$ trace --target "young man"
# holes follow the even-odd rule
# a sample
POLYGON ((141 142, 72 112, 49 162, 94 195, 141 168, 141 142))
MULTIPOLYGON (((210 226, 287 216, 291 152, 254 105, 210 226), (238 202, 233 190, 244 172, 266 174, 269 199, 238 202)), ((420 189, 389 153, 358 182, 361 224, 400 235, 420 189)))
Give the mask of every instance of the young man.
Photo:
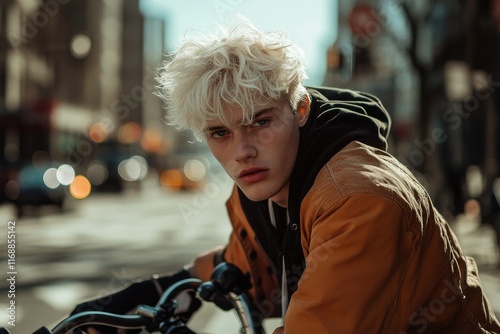
MULTIPOLYGON (((242 23, 218 36, 186 41, 159 72, 159 93, 165 100, 169 122, 181 129, 191 129, 203 140, 236 184, 226 206, 234 229, 228 244, 198 256, 191 265, 176 274, 160 278, 159 285, 164 289, 177 280, 189 276, 208 279, 214 266, 221 261, 231 262, 250 275, 252 286, 250 292, 255 304, 265 317, 283 316, 284 326, 276 329, 273 333, 500 333, 500 326, 482 290, 474 261, 464 255, 447 223, 434 207, 428 194, 408 170, 386 151, 390 122, 388 114, 377 98, 360 92, 325 88, 305 88, 302 84, 306 76, 300 50, 279 34, 263 34, 248 23, 242 23)), ((151 280, 132 285, 108 298, 105 304, 102 299, 81 304, 76 310, 92 308, 124 312, 140 303, 155 303, 158 293, 151 280)))

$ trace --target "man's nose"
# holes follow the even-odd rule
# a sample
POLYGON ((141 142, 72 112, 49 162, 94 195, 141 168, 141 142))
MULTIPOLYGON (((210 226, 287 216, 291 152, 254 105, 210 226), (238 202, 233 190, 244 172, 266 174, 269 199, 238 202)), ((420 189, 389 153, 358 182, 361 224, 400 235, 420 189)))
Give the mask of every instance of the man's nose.
POLYGON ((255 138, 252 138, 252 135, 243 129, 240 129, 243 131, 239 131, 234 135, 235 145, 235 159, 239 162, 246 161, 253 158, 257 155, 257 150, 254 141, 255 138))

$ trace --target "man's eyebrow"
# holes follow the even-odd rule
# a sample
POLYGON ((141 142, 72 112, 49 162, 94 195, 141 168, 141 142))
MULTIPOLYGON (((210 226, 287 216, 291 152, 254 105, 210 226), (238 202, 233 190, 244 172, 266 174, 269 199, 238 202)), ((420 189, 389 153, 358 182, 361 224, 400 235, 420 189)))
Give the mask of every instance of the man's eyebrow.
POLYGON ((272 107, 267 107, 255 113, 253 119, 255 119, 263 115, 264 114, 265 114, 272 111, 277 107, 273 106, 270 106, 272 107))
MULTIPOLYGON (((263 115, 272 111, 277 107, 274 106, 269 106, 271 107, 266 107, 263 109, 258 111, 253 115, 253 119, 255 119, 260 117, 263 115)), ((207 132, 211 132, 221 130, 223 130, 227 128, 227 126, 223 125, 213 125, 215 126, 210 126, 206 127, 204 131, 207 132)))
POLYGON ((204 132, 210 132, 226 129, 226 126, 222 125, 217 125, 213 126, 209 126, 205 128, 204 132))
POLYGON ((276 107, 274 106, 270 106, 272 107, 265 107, 265 108, 260 110, 256 112, 255 113, 252 118, 248 124, 245 123, 245 125, 251 124, 253 122, 257 119, 265 115, 266 114, 271 113, 276 107))

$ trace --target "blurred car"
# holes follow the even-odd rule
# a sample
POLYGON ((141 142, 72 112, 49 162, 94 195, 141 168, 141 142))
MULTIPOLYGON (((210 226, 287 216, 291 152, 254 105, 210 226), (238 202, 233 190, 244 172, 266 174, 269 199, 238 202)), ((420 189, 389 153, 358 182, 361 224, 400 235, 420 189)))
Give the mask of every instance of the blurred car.
POLYGON ((94 191, 103 192, 121 192, 131 185, 139 185, 142 180, 146 177, 149 169, 146 159, 139 155, 133 155, 134 149, 128 145, 120 143, 116 141, 107 141, 96 146, 96 156, 94 160, 89 163, 86 174, 92 185, 94 191))
POLYGON ((118 168, 120 163, 127 158, 128 148, 115 141, 106 141, 96 146, 96 159, 90 165, 87 174, 93 185, 94 191, 103 192, 122 192, 124 189, 125 181, 119 174, 118 168))
POLYGON ((205 184, 206 178, 210 168, 210 164, 206 158, 200 155, 181 154, 183 155, 176 155, 170 165, 170 167, 162 171, 160 177, 160 183, 165 187, 175 190, 193 190, 201 188, 205 184))
MULTIPOLYGON (((63 186, 57 179, 58 172, 60 177, 65 178, 64 169, 59 169, 49 166, 35 166, 30 164, 22 166, 14 177, 8 181, 4 189, 5 197, 16 206, 18 216, 23 216, 25 211, 25 206, 33 206, 38 207, 44 205, 54 205, 61 211, 67 198, 67 194, 63 186)), ((70 169, 68 165, 63 165, 70 169)))
POLYGON ((178 140, 176 148, 168 155, 165 167, 160 174, 160 182, 162 186, 175 190, 195 190, 200 188, 206 184, 209 174, 218 169, 220 166, 211 153, 206 143, 196 142, 183 137, 178 140))
POLYGON ((14 196, 17 197, 18 195, 18 191, 16 185, 11 181, 16 179, 18 172, 19 167, 13 164, 6 163, 5 161, 0 161, 0 204, 10 202, 14 196))

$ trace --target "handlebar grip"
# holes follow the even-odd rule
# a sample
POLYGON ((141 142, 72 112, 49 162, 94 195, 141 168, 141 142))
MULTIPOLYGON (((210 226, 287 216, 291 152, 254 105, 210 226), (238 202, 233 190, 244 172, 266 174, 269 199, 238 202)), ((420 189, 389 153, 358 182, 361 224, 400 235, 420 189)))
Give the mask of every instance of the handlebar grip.
POLYGON ((252 287, 249 277, 242 272, 238 267, 233 264, 224 262, 216 266, 213 271, 211 276, 211 280, 213 284, 221 288, 226 292, 233 292, 237 294, 240 294, 245 291, 252 287))
POLYGON ((225 296, 224 291, 220 291, 222 290, 216 286, 211 282, 206 282, 201 284, 198 291, 201 298, 206 301, 210 301, 217 305, 220 309, 227 311, 233 308, 233 306, 229 300, 225 296))

